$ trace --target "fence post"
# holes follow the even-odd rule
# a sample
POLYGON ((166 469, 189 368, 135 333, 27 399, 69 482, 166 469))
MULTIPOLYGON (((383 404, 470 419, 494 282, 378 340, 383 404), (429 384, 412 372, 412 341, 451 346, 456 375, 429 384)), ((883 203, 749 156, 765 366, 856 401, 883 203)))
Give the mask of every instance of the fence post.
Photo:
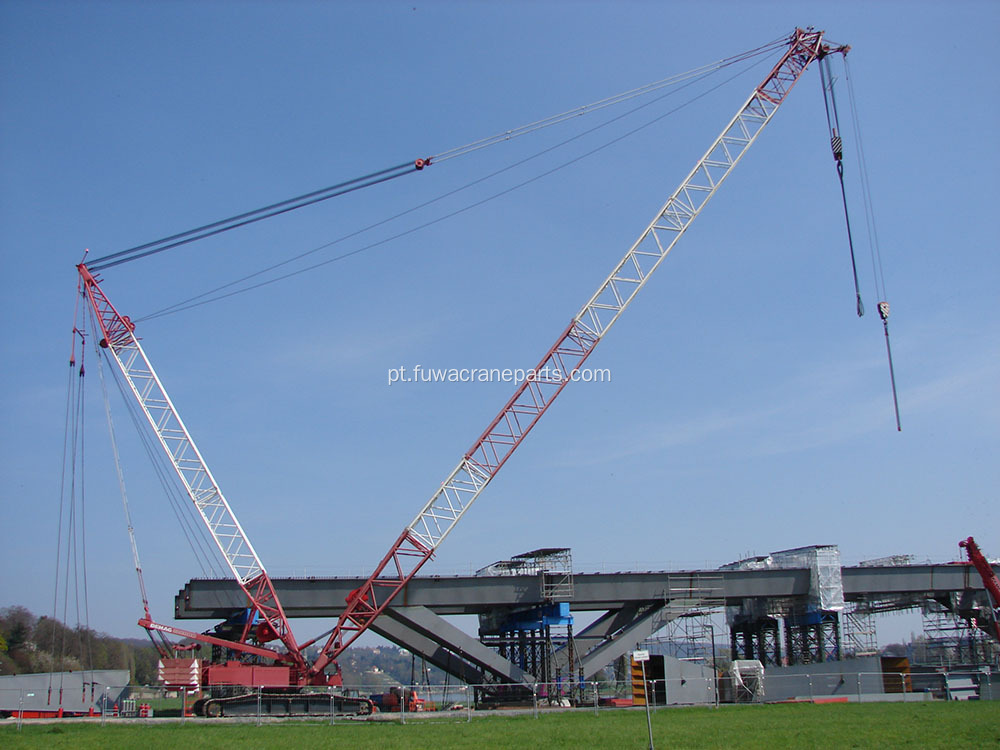
POLYGON ((332 727, 335 723, 335 704, 333 692, 328 694, 329 700, 329 723, 332 727))
POLYGON ((187 709, 186 700, 187 688, 185 686, 181 688, 181 723, 184 723, 186 720, 186 713, 187 709))
POLYGON ((19 689, 18 714, 17 727, 17 731, 20 732, 22 728, 23 714, 23 689, 19 689))
POLYGON ((257 691, 257 699, 256 726, 260 727, 262 722, 261 717, 262 691, 262 687, 258 686, 257 691))
POLYGON ((809 689, 810 701, 814 700, 813 684, 811 675, 807 674, 809 689))
POLYGON ((401 719, 401 724, 405 725, 406 721, 407 688, 404 684, 401 689, 401 701, 400 705, 401 719))
POLYGON ((901 682, 903 701, 905 704, 906 700, 906 693, 907 695, 905 676, 901 671, 899 675, 901 682))
POLYGON ((857 686, 858 702, 861 703, 862 701, 862 673, 858 672, 860 673, 856 673, 857 686))
POLYGON ((101 727, 105 726, 106 715, 107 709, 108 697, 109 686, 105 686, 104 693, 104 699, 102 707, 101 718, 101 727))
POLYGON ((595 681, 592 683, 593 689, 593 704, 595 716, 597 716, 599 712, 599 683, 595 681))
POLYGON ((538 717, 538 711, 537 688, 537 683, 533 683, 532 689, 533 697, 533 715, 536 720, 538 717))
POLYGON ((467 685, 465 688, 466 695, 467 711, 467 723, 471 723, 472 717, 473 704, 474 694, 474 689, 472 689, 472 686, 467 685))

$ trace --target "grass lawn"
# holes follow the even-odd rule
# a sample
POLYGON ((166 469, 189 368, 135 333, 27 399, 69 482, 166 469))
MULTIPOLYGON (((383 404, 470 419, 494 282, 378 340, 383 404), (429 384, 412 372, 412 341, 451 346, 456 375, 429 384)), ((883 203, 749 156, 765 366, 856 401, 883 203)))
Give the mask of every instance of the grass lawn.
MULTIPOLYGON (((481 714, 468 724, 459 716, 442 714, 427 720, 412 720, 404 726, 394 722, 339 722, 334 726, 316 722, 288 721, 262 725, 218 723, 207 720, 126 725, 109 720, 106 726, 79 723, 33 724, 27 720, 19 734, 12 719, 0 725, 0 747, 12 750, 19 748, 106 748, 183 749, 251 747, 348 748, 355 750, 390 748, 432 749, 461 748, 496 750, 507 748, 647 748, 648 738, 645 713, 640 710, 608 710, 596 716, 589 712, 542 714, 537 720, 529 715, 481 714)), ((1000 702, 935 702, 915 703, 735 706, 662 709, 652 714, 654 744, 658 748, 871 748, 1000 747, 1000 702)))

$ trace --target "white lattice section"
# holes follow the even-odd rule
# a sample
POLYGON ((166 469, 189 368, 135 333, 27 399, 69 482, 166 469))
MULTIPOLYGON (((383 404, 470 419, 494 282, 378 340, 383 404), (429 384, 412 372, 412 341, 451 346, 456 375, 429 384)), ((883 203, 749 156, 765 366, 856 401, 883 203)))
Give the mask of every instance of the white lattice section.
POLYGON ((618 318, 717 190, 774 114, 779 105, 755 91, 697 164, 597 291, 576 316, 576 320, 598 338, 602 337, 618 318))
POLYGON ((259 575, 264 570, 261 562, 217 484, 134 335, 129 334, 125 343, 120 340, 109 348, 167 454, 178 476, 238 581, 243 584, 259 575))
POLYGON ((416 538, 430 549, 436 548, 453 528, 479 495, 492 477, 468 459, 463 459, 408 527, 416 538))

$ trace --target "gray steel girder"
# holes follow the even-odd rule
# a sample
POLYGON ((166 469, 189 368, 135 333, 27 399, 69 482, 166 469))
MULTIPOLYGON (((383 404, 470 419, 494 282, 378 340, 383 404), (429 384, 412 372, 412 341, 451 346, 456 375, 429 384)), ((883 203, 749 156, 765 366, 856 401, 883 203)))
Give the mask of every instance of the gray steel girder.
POLYGON ((372 623, 371 630, 395 644, 415 654, 419 654, 429 663, 468 684, 480 684, 484 682, 484 672, 444 646, 421 634, 396 617, 394 611, 390 611, 372 623))
POLYGON ((569 665, 569 652, 566 647, 560 648, 555 655, 555 665, 567 674, 575 674, 576 670, 581 664, 582 657, 597 648, 609 639, 614 637, 634 621, 645 607, 637 603, 630 603, 624 607, 606 612, 584 629, 574 634, 573 653, 574 663, 569 665))
MULTIPOLYGON (((485 646, 477 639, 468 635, 427 608, 419 606, 405 606, 387 609, 386 613, 400 628, 395 629, 397 633, 402 633, 404 629, 414 635, 445 649, 479 670, 475 675, 477 681, 472 684, 482 684, 482 672, 488 672, 506 682, 531 685, 537 681, 535 677, 513 664, 493 650, 485 646)), ((377 620, 374 629, 383 626, 384 617, 377 620)), ((458 673, 450 672, 455 676, 467 679, 458 673)), ((423 656, 428 656, 423 650, 418 650, 423 656)))
MULTIPOLYGON (((574 638, 577 651, 571 673, 575 674, 577 669, 583 669, 585 679, 589 679, 609 664, 637 647, 641 642, 687 612, 702 607, 704 603, 701 599, 673 600, 665 604, 661 601, 648 603, 608 613, 574 638), (597 645, 585 651, 580 644, 581 640, 597 641, 597 645)), ((556 653, 557 664, 565 670, 567 666, 568 650, 564 647, 556 653)))
MULTIPOLYGON (((463 576, 459 577, 415 577, 397 599, 399 604, 424 606, 440 615, 479 614, 501 606, 531 607, 544 604, 538 576, 485 577, 463 576)), ((843 568, 844 593, 846 601, 862 601, 896 593, 932 598, 937 594, 983 588, 980 577, 971 565, 949 565, 843 568)), ((676 588, 675 581, 690 579, 691 573, 627 573, 574 575, 573 611, 604 611, 621 609, 631 603, 662 600, 665 591, 676 588)), ((307 579, 273 579, 285 612, 291 618, 313 617, 338 618, 347 595, 365 581, 358 578, 311 578, 307 579)), ((737 605, 745 598, 792 597, 808 595, 810 578, 809 569, 743 571, 705 571, 705 574, 721 574, 725 603, 737 605)), ((244 594, 233 580, 191 580, 175 598, 175 619, 221 620, 246 606, 244 594)))

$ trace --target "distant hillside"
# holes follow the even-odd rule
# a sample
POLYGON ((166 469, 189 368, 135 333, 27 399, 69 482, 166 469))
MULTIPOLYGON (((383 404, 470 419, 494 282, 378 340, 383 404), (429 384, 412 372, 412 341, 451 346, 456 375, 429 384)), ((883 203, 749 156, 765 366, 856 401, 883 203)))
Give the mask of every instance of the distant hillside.
MULTIPOLYGON (((120 639, 85 628, 70 628, 45 616, 36 616, 23 606, 11 606, 0 609, 0 675, 55 671, 77 671, 85 669, 129 669, 132 684, 155 684, 158 655, 148 639, 134 638, 120 639)), ((444 673, 434 668, 424 669, 421 659, 393 646, 349 648, 339 659, 345 685, 377 688, 399 684, 420 683, 429 678, 432 683, 439 684, 445 681, 444 673)))
POLYGON ((60 622, 44 616, 38 617, 22 606, 10 606, 0 610, 0 674, 58 671, 78 671, 84 669, 128 669, 134 684, 147 684, 155 681, 158 655, 149 642, 134 639, 122 640, 81 627, 69 628, 60 622))
POLYGON ((443 684, 447 678, 443 671, 425 664, 420 657, 414 658, 409 652, 394 646, 380 647, 351 647, 342 654, 339 661, 345 686, 384 686, 428 683, 433 684, 443 684))

